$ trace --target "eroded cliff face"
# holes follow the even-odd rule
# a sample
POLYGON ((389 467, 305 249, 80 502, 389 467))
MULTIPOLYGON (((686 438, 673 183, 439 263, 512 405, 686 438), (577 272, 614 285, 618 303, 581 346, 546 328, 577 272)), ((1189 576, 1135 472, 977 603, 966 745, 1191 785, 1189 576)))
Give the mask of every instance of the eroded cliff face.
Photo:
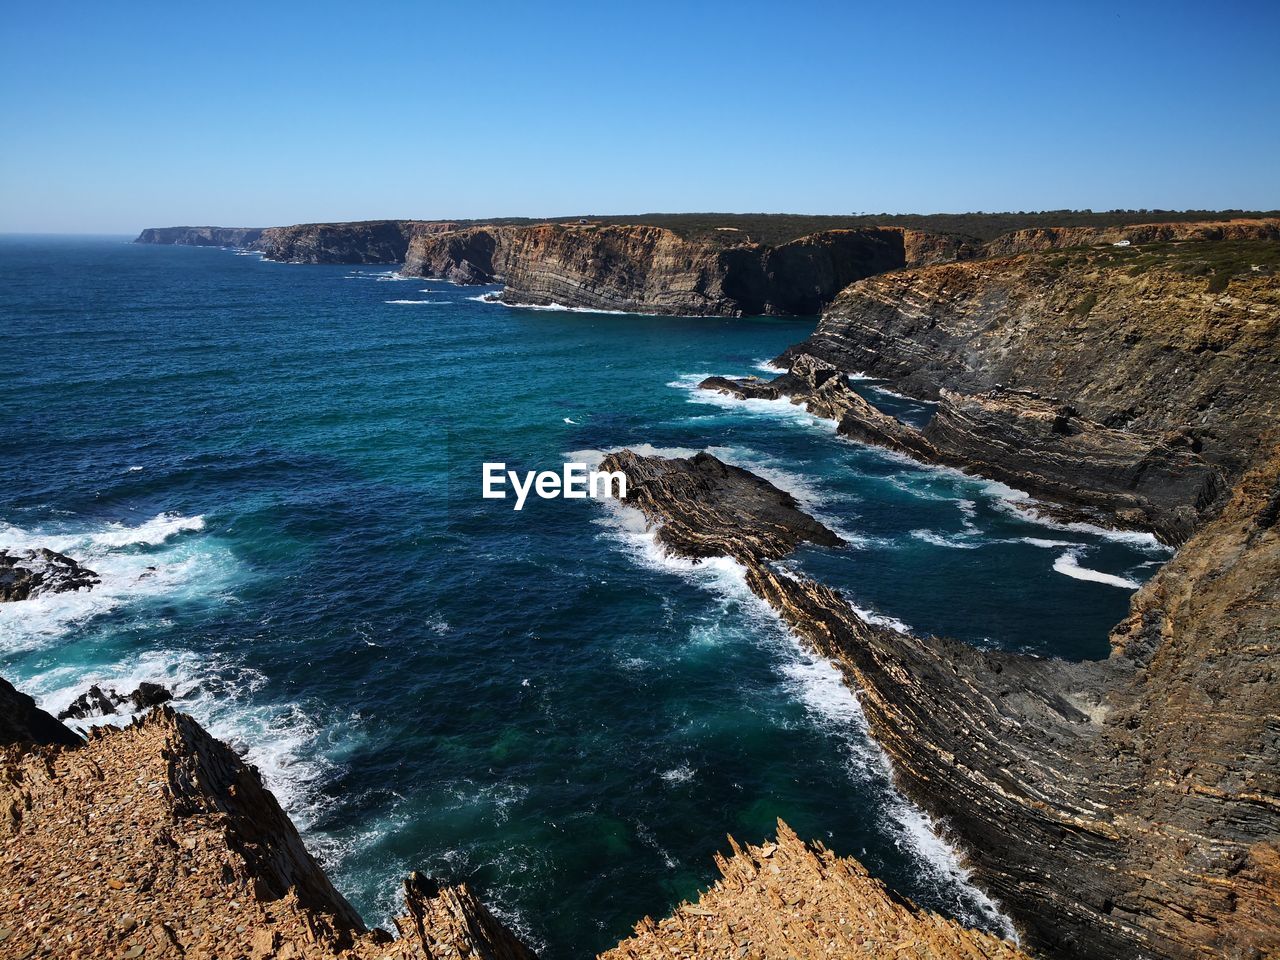
POLYGON ((819 233, 775 247, 747 243, 729 246, 686 240, 669 230, 646 226, 573 226, 547 224, 529 227, 477 227, 417 235, 410 244, 404 269, 407 274, 467 283, 503 283, 506 302, 679 315, 815 314, 845 286, 858 279, 905 266, 974 254, 978 245, 962 239, 891 228, 819 233))
POLYGON ((726 555, 745 565, 748 585, 818 651, 842 667, 905 792, 944 821, 968 854, 977 877, 1015 918, 1035 952, 1057 957, 1262 957, 1280 951, 1280 785, 1278 780, 1280 684, 1273 667, 1280 607, 1280 456, 1280 450, 1243 480, 1226 510, 1185 545, 1172 563, 1135 597, 1132 617, 1117 631, 1115 656, 1105 662, 1076 664, 984 650, 944 638, 918 637, 864 621, 839 593, 771 563, 787 545, 814 539, 810 519, 792 526, 790 498, 758 478, 725 483, 724 466, 705 454, 691 460, 669 460, 623 452, 606 459, 604 468, 628 474, 628 501, 657 525, 661 544, 682 556, 726 555))
POLYGON ((1280 417, 1280 279, 1274 273, 1275 243, 1195 244, 1159 249, 1087 250, 948 264, 868 278, 847 288, 830 307, 812 336, 784 353, 781 364, 806 353, 844 370, 885 377, 901 392, 937 400, 944 388, 968 396, 1008 387, 1036 392, 1076 409, 1081 417, 1107 427, 1148 435, 1181 434, 1203 458, 1233 480, 1258 458, 1266 435, 1280 417))

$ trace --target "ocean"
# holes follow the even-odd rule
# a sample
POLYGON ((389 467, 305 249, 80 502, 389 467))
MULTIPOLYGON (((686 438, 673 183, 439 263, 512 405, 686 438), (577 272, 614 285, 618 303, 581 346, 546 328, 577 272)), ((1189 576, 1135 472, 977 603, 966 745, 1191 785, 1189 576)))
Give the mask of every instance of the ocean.
MULTIPOLYGON (((693 564, 662 557, 633 511, 590 499, 483 500, 481 464, 540 471, 623 447, 684 454, 703 449, 769 478, 849 540, 847 548, 802 550, 786 562, 844 591, 866 615, 981 645, 1075 659, 1106 657, 1108 630, 1125 615, 1131 592, 1170 555, 1150 538, 1040 521, 1015 508, 1018 491, 836 438, 834 426, 786 402, 740 401, 695 389, 707 375, 765 374, 769 359, 811 332, 817 318, 664 318, 508 307, 483 300, 484 289, 398 277, 393 268, 283 265, 221 249, 132 245, 124 238, 6 237, 0 246, 0 549, 42 544, 72 555, 103 576, 99 589, 0 605, 0 673, 56 713, 93 681, 130 691, 141 679, 165 683, 185 709, 255 763, 341 890, 371 924, 388 925, 409 869, 468 884, 549 960, 587 955, 616 943, 643 915, 661 916, 714 880, 713 854, 732 836, 760 843, 782 818, 802 835, 859 858, 893 889, 966 922, 1005 931, 1000 911, 972 886, 939 830, 897 794, 853 697, 832 667, 806 653, 725 560, 693 564)), ((919 424, 930 409, 865 379, 856 386, 876 406, 919 424)))

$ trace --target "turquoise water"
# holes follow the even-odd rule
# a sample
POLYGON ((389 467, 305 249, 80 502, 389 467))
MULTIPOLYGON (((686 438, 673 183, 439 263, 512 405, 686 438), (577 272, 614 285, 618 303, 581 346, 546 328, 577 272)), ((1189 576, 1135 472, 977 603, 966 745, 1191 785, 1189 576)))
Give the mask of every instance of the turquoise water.
MULTIPOLYGON (((56 711, 90 682, 165 681, 186 708, 257 763, 341 888, 371 923, 387 922, 408 869, 468 882, 550 958, 580 956, 612 944, 645 914, 659 916, 709 882, 726 832, 753 843, 771 834, 775 818, 862 860, 894 888, 932 907, 990 927, 1002 923, 916 813, 895 794, 853 699, 830 667, 805 655, 727 563, 684 564, 660 558, 630 512, 583 500, 532 500, 521 513, 479 495, 482 461, 538 470, 628 444, 713 452, 770 477, 851 539, 845 550, 806 550, 789 562, 843 589, 867 614, 985 644, 1073 658, 1105 656, 1107 630, 1124 615, 1131 590, 1168 554, 1148 541, 1035 523, 1011 508, 1014 491, 838 440, 831 425, 790 406, 706 396, 692 386, 709 373, 744 375, 812 330, 813 320, 656 318, 508 308, 471 299, 481 292, 364 268, 287 266, 221 250, 127 245, 122 239, 0 238, 0 547, 44 543, 77 556, 105 578, 98 591, 0 606, 0 670, 56 711)), ((919 423, 930 411, 863 382, 873 402, 919 423)))

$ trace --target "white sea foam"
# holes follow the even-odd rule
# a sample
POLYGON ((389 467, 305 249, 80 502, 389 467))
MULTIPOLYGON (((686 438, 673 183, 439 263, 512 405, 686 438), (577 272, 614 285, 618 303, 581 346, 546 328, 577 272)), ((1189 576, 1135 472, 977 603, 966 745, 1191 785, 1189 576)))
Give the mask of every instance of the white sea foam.
MULTIPOLYGON (((214 736, 228 743, 262 774, 268 786, 302 830, 310 824, 326 802, 319 788, 338 768, 315 748, 320 740, 343 743, 348 750, 361 725, 359 716, 345 717, 322 731, 309 712, 296 703, 271 703, 261 698, 266 676, 225 655, 161 648, 146 650, 115 662, 89 667, 59 666, 23 679, 22 687, 36 698, 42 708, 57 715, 91 684, 112 688, 121 695, 128 694, 142 682, 160 683, 173 693, 175 707, 195 717, 214 736)), ((82 732, 92 726, 124 726, 136 716, 127 702, 119 706, 120 714, 65 722, 82 732)), ((309 846, 324 848, 323 839, 309 838, 309 846)))
POLYGON ((1038 538, 1034 537, 1021 537, 1018 541, 1038 547, 1048 549, 1084 546, 1072 542, 1059 540, 1038 538))
POLYGON ((633 316, 643 316, 647 315, 640 312, 601 308, 581 307, 564 305, 554 301, 548 304, 532 304, 509 302, 500 298, 500 294, 494 293, 471 298, 480 302, 496 304, 511 309, 553 312, 563 312, 587 314, 599 314, 633 316))
POLYGON ((444 305, 449 304, 453 301, 424 300, 422 299, 394 299, 390 300, 385 300, 384 303, 389 304, 412 305, 444 305))
POLYGON ((786 368, 775 365, 771 360, 763 359, 765 360, 758 360, 753 364, 753 368, 759 371, 775 375, 780 375, 789 372, 786 368))
POLYGON ((666 384, 670 387, 682 390, 689 394, 689 402, 714 406, 730 411, 779 418, 794 424, 833 434, 837 425, 836 421, 814 415, 798 404, 793 404, 788 398, 768 399, 744 399, 708 390, 699 389, 698 383, 715 374, 707 373, 681 374, 677 379, 666 384))
POLYGON ((72 531, 65 528, 24 530, 11 525, 0 526, 0 548, 16 551, 45 547, 71 556, 100 577, 101 582, 92 589, 40 595, 32 599, 0 605, 0 650, 13 653, 48 646, 75 626, 137 600, 195 590, 216 591, 224 581, 234 563, 224 549, 194 541, 167 543, 182 534, 204 530, 204 518, 164 514, 133 527, 118 523, 72 531), (138 551, 138 547, 163 546, 165 550, 138 551))
POLYGON ((982 542, 969 539, 964 536, 948 536, 925 529, 910 530, 910 535, 914 538, 932 545, 956 549, 975 549, 983 545, 982 542))
POLYGON ((1078 561, 1083 549, 1073 549, 1065 552, 1056 559, 1052 568, 1059 573, 1080 580, 1105 584, 1124 589, 1135 590, 1142 586, 1138 582, 1122 577, 1094 570, 1081 566, 1078 561))
POLYGON ((688 782, 694 778, 696 770, 686 763, 673 768, 661 772, 660 775, 663 780, 670 784, 676 784, 688 782))
POLYGON ((577 421, 575 421, 568 417, 564 417, 563 420, 564 423, 572 425, 577 425, 577 421))

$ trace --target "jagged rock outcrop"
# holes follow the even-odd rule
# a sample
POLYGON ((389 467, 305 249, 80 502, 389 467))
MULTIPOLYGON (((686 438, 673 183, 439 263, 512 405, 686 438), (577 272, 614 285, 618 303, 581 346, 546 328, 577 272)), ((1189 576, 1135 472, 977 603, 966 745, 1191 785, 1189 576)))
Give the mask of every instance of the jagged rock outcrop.
POLYGON ((80 737, 52 716, 38 707, 32 697, 19 691, 4 679, 0 677, 0 747, 28 748, 37 745, 53 745, 78 746, 83 742, 80 737))
POLYGON ((1026 957, 1017 947, 992 935, 967 929, 890 893, 853 858, 839 858, 819 844, 807 845, 779 820, 777 841, 744 848, 730 837, 731 857, 715 857, 722 877, 693 904, 681 904, 670 917, 657 922, 647 917, 637 925, 635 935, 601 956, 600 960, 668 960, 672 957, 813 960, 846 957, 950 958, 1016 960, 1026 957))
MULTIPOLYGON (((494 919, 465 887, 441 887, 414 875, 406 885, 407 916, 397 922, 401 938, 366 927, 305 848, 290 820, 258 777, 229 747, 209 736, 194 720, 163 706, 125 729, 97 728, 79 749, 51 747, 28 752, 12 746, 0 751, 0 945, 6 956, 247 958, 287 960, 318 958, 429 960, 470 956, 485 960, 532 960, 533 955, 494 919)), ((0 718, 7 689, 0 685, 0 718)))
POLYGON ((544 224, 535 226, 478 226, 416 235, 409 246, 404 269, 406 274, 466 283, 503 283, 506 302, 680 315, 812 314, 818 310, 853 280, 916 263, 929 263, 974 253, 978 245, 964 239, 891 228, 823 232, 774 247, 748 243, 726 246, 706 241, 691 241, 660 227, 544 224))
POLYGON ((787 495, 754 484, 749 498, 714 480, 720 471, 705 454, 695 462, 617 453, 602 468, 628 473, 628 502, 657 524, 678 526, 679 536, 659 538, 673 552, 695 542, 700 557, 716 549, 746 566, 748 585, 809 642, 843 669, 861 703, 871 731, 890 756, 900 788, 945 822, 967 852, 977 877, 1015 918, 1033 949, 1052 957, 1261 957, 1280 949, 1280 684, 1269 662, 1276 652, 1280 599, 1280 455, 1242 481, 1227 509, 1185 544, 1173 562, 1135 596, 1132 617, 1117 630, 1115 654, 1106 662, 1073 664, 975 648, 946 638, 917 637, 864 621, 838 592, 770 564, 777 551, 755 547, 809 539, 801 527, 788 536, 776 530, 787 495), (708 472, 708 483, 692 484, 684 477, 695 470, 708 472))
POLYGON ((885 378, 898 392, 936 400, 944 389, 973 397, 1008 386, 1061 399, 1083 420, 1145 436, 1184 435, 1196 452, 1233 482, 1260 457, 1264 437, 1280 417, 1280 277, 1265 264, 1276 257, 1274 244, 1266 242, 1230 244, 1194 243, 1163 249, 1092 250, 948 264, 872 277, 849 286, 830 307, 814 333, 777 360, 783 366, 801 354, 817 357, 842 370, 885 378))
POLYGON ((75 698, 69 706, 58 714, 58 720, 74 719, 81 720, 97 716, 108 716, 117 714, 117 708, 127 702, 135 712, 173 700, 173 694, 161 684, 144 681, 129 694, 120 694, 113 688, 104 689, 96 684, 91 685, 86 691, 75 698))
POLYGON ((180 227, 152 228, 144 229, 134 242, 144 244, 157 244, 248 248, 257 242, 264 232, 264 228, 188 227, 180 227))
POLYGON ((771 380, 709 377, 699 387, 743 398, 789 398, 816 415, 836 420, 839 434, 931 462, 971 470, 1047 499, 1058 506, 1036 505, 1065 517, 1152 531, 1171 544, 1185 539, 1224 493, 1221 475, 1194 450, 1195 442, 1183 432, 1157 436, 1110 428, 1082 417, 1069 405, 1024 391, 999 388, 971 397, 942 389, 934 415, 922 431, 876 409, 855 391, 837 367, 804 353, 791 357, 791 370, 771 380))
POLYGON ((986 256, 1003 256, 1097 244, 1176 242, 1280 240, 1280 219, 1265 218, 1203 222, 1139 224, 1108 227, 1044 227, 1023 229, 1004 234, 988 242, 983 249, 986 256))
POLYGON ((0 602, 10 602, 30 599, 44 594, 90 589, 101 582, 97 574, 66 555, 44 548, 12 552, 0 548, 0 602))

